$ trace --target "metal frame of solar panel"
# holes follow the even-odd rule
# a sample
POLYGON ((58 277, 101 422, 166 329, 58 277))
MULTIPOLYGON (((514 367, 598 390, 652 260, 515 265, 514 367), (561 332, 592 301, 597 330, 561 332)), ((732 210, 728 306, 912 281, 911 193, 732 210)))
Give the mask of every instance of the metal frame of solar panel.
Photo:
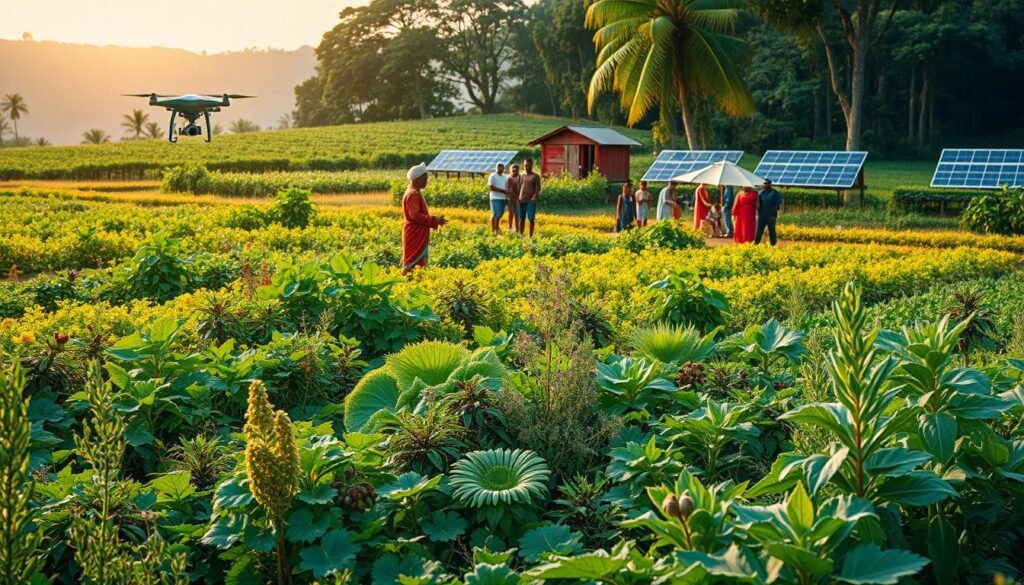
POLYGON ((653 182, 666 182, 675 177, 707 166, 715 162, 727 160, 737 164, 742 157, 744 151, 715 151, 693 150, 663 150, 641 179, 653 182))
POLYGON ((518 153, 518 151, 456 150, 442 150, 427 166, 427 170, 433 172, 448 172, 481 174, 493 171, 498 163, 508 165, 518 153))
POLYGON ((1003 186, 1018 187, 1024 185, 1024 149, 943 149, 930 185, 939 188, 964 188, 997 189, 1003 186))
POLYGON ((868 153, 863 151, 790 151, 770 150, 765 153, 754 172, 758 176, 771 180, 774 184, 788 186, 829 188, 834 189, 849 189, 855 187, 861 178, 861 172, 868 153))

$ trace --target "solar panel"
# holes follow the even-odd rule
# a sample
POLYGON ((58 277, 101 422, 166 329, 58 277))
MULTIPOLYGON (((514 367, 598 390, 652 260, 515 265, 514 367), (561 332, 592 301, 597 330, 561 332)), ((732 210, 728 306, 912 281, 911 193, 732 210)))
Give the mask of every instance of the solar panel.
POLYGON ((692 150, 663 150, 641 179, 653 182, 666 182, 672 178, 691 171, 705 167, 715 162, 724 161, 738 163, 743 155, 743 151, 714 151, 692 150))
POLYGON ((755 174, 766 179, 770 179, 775 184, 788 186, 823 187, 841 189, 854 187, 867 156, 867 152, 859 151, 854 152, 840 151, 782 151, 768 150, 755 169, 755 174))
POLYGON ((1024 185, 1024 150, 1016 149, 943 149, 931 183, 931 187, 984 188, 1019 187, 1024 185))
POLYGON ((499 163, 507 166, 519 152, 517 151, 451 150, 442 150, 432 162, 427 165, 428 171, 451 172, 484 173, 492 172, 499 163))

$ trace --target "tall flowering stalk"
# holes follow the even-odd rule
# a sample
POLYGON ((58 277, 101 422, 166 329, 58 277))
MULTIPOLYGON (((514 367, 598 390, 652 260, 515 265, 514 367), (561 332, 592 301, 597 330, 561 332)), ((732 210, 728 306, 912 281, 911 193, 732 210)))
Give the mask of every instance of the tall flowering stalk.
POLYGON ((30 582, 41 567, 44 559, 42 548, 43 532, 34 526, 35 513, 31 506, 34 489, 34 484, 30 472, 31 423, 28 418, 29 397, 24 396, 25 380, 23 369, 16 361, 8 371, 0 376, 0 585, 11 585, 30 582))
POLYGON ((244 433, 246 438, 246 468, 251 492, 258 503, 268 510, 277 534, 277 566, 279 583, 290 582, 290 572, 286 570, 285 563, 284 518, 291 505, 292 498, 296 492, 299 469, 299 457, 290 419, 284 411, 274 411, 268 397, 266 389, 262 382, 257 380, 250 385, 244 433))

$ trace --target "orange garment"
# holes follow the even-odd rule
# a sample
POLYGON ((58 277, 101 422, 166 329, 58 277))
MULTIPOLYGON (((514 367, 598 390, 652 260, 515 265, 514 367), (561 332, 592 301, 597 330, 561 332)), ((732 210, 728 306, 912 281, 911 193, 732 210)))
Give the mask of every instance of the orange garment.
POLYGON ((426 266, 429 247, 430 230, 439 228, 439 218, 430 215, 425 201, 420 191, 413 186, 409 186, 403 197, 402 203, 404 216, 403 235, 403 257, 402 264, 403 274, 407 274, 416 266, 426 266))
POLYGON ((749 189, 742 189, 737 195, 733 205, 732 213, 734 217, 733 221, 734 231, 733 238, 735 243, 746 243, 753 242, 755 238, 756 220, 756 213, 758 205, 758 198, 757 193, 749 189))
POLYGON ((711 205, 710 197, 706 189, 703 185, 699 185, 695 192, 694 219, 694 230, 700 230, 702 221, 706 218, 711 205))

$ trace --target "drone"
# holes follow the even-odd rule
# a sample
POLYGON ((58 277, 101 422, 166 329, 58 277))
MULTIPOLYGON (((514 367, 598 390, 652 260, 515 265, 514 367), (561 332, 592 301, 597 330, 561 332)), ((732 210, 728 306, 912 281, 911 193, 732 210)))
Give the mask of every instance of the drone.
POLYGON ((252 98, 257 96, 233 94, 209 95, 203 94, 167 95, 152 93, 148 94, 122 94, 128 97, 148 97, 150 106, 160 106, 171 112, 168 140, 172 143, 176 143, 179 135, 194 137, 203 135, 201 127, 196 123, 200 116, 204 116, 206 129, 206 142, 212 142, 212 133, 210 119, 210 112, 220 112, 222 107, 229 107, 231 99, 239 99, 252 98), (175 134, 175 119, 180 114, 189 123, 175 134))

